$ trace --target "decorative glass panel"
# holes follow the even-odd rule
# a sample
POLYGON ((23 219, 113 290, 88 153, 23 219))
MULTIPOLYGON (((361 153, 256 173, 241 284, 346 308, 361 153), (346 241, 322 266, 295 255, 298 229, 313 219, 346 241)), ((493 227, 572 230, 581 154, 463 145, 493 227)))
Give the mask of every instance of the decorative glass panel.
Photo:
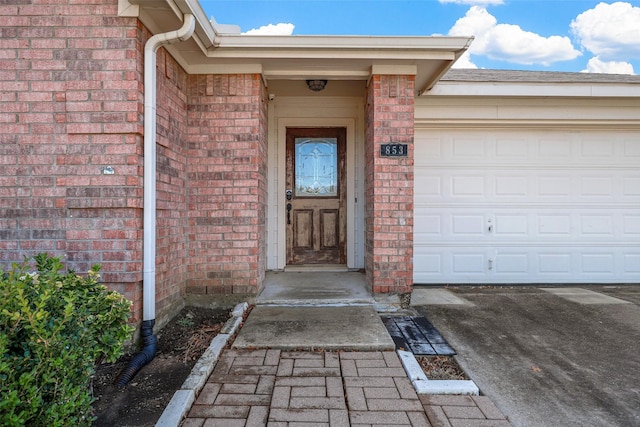
POLYGON ((338 159, 337 158, 337 138, 295 138, 295 194, 299 197, 333 197, 337 196, 338 183, 337 170, 338 159))

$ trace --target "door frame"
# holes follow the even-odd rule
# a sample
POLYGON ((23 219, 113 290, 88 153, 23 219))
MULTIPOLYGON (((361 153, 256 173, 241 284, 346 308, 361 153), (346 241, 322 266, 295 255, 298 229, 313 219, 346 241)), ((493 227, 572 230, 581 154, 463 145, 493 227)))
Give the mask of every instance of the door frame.
POLYGON ((286 203, 285 199, 286 183, 286 128, 346 128, 346 191, 346 256, 347 268, 354 268, 355 252, 355 199, 356 195, 355 188, 355 150, 356 120, 349 118, 278 118, 277 123, 277 193, 275 198, 277 205, 277 254, 278 258, 277 269, 284 269, 286 265, 286 203))
POLYGON ((286 206, 292 205, 291 213, 287 208, 286 242, 287 246, 287 265, 306 266, 318 265, 346 266, 346 202, 347 198, 346 185, 347 180, 346 167, 346 127, 338 127, 302 128, 296 127, 287 127, 286 160, 286 206), (336 193, 332 195, 298 195, 297 181, 298 171, 297 140, 335 139, 335 155, 336 193), (311 246, 300 247, 296 245, 298 233, 296 229, 301 225, 302 218, 297 215, 304 212, 303 216, 310 220, 306 228, 306 236, 311 246), (323 247, 328 230, 332 230, 331 246, 323 247), (292 193, 291 200, 288 199, 288 192, 292 193), (325 224, 326 219, 331 222, 325 224))

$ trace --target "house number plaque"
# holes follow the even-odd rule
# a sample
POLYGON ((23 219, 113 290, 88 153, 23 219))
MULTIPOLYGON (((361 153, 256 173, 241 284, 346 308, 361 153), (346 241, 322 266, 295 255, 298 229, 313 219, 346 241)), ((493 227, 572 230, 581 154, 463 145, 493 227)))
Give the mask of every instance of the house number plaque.
POLYGON ((395 143, 393 144, 383 144, 379 147, 381 147, 381 157, 408 157, 408 144, 399 144, 395 143))

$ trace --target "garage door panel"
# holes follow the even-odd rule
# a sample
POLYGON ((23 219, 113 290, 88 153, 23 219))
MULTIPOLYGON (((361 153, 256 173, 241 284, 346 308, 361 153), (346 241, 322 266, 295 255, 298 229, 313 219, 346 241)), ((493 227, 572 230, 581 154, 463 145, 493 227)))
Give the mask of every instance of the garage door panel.
POLYGON ((571 236, 571 217, 567 214, 541 214, 537 216, 536 229, 536 236, 540 238, 555 238, 559 237, 566 238, 571 236))
POLYGON ((581 254, 581 269, 583 273, 602 274, 607 275, 614 270, 615 258, 611 253, 588 253, 586 254, 581 254))
POLYGON ((596 198, 606 200, 613 200, 615 195, 614 190, 614 182, 613 177, 606 175, 606 172, 599 175, 589 175, 580 177, 580 186, 581 190, 579 199, 582 198, 587 198, 591 199, 596 198))
POLYGON ((503 174, 498 175, 492 180, 493 184, 493 193, 497 199, 520 198, 525 198, 530 196, 530 181, 525 175, 503 174))
POLYGON ((488 165, 491 176, 487 176, 488 171, 470 171, 469 168, 443 171, 432 169, 429 173, 416 167, 416 203, 443 202, 476 202, 480 199, 484 202, 506 203, 510 200, 517 202, 581 203, 608 202, 613 201, 631 203, 640 202, 640 174, 620 172, 613 177, 606 171, 597 174, 580 169, 563 173, 553 170, 523 168, 519 171, 501 170, 494 165, 488 165))
POLYGON ((520 161, 525 160, 530 157, 531 144, 529 143, 529 139, 520 135, 516 135, 509 137, 497 137, 495 140, 495 157, 503 161, 520 161))
POLYGON ((453 238, 457 240, 459 238, 466 239, 471 238, 484 237, 485 233, 484 225, 485 221, 484 215, 480 214, 473 215, 471 214, 454 214, 451 218, 451 231, 453 238))
POLYGON ((624 197, 632 200, 630 201, 637 201, 640 197, 640 175, 631 175, 622 177, 622 192, 624 197))
POLYGON ((436 214, 430 214, 426 215, 416 215, 414 218, 414 236, 421 236, 420 240, 425 241, 436 239, 443 239, 443 234, 441 216, 436 214))
POLYGON ((495 214, 495 235, 497 239, 503 238, 507 239, 520 238, 528 238, 530 225, 529 216, 525 214, 512 213, 514 214, 504 213, 504 214, 495 214))
POLYGON ((537 273, 541 276, 552 274, 556 277, 560 274, 566 274, 567 276, 572 272, 571 263, 571 255, 572 254, 560 251, 541 251, 537 255, 536 263, 537 265, 537 273))
POLYGON ((529 131, 525 133, 483 130, 453 131, 440 130, 428 132, 421 130, 416 133, 415 186, 414 281, 418 283, 620 283, 640 281, 640 176, 638 169, 640 157, 640 138, 629 134, 529 131))
POLYGON ((629 274, 632 274, 636 273, 640 274, 640 252, 638 253, 633 253, 625 254, 623 259, 624 271, 629 274))
POLYGON ((636 134, 637 135, 627 138, 623 138, 622 147, 622 156, 630 162, 634 161, 634 159, 636 163, 640 157, 640 143, 639 141, 640 137, 636 134))
POLYGON ((563 138, 555 137, 550 137, 542 134, 538 140, 533 142, 535 145, 535 151, 537 154, 536 158, 539 160, 549 162, 547 161, 559 162, 564 161, 565 163, 572 159, 572 153, 573 139, 564 137, 563 138))
POLYGON ((567 198, 571 196, 572 188, 572 179, 569 174, 561 175, 549 173, 546 177, 544 171, 540 171, 540 172, 535 180, 537 183, 537 190, 536 195, 540 200, 549 199, 567 198))
POLYGON ((481 137, 463 136, 452 140, 450 147, 451 158, 464 160, 477 159, 483 159, 487 156, 489 148, 489 144, 487 140, 481 137))
POLYGON ((515 276, 520 277, 520 280, 524 279, 529 273, 530 268, 529 267, 531 254, 526 251, 518 251, 517 249, 510 253, 500 253, 495 255, 495 265, 493 266, 495 270, 495 275, 500 276, 508 276, 512 278, 515 276))
POLYGON ((450 254, 451 260, 451 270, 453 275, 483 274, 487 267, 486 254, 482 252, 475 251, 467 250, 457 252, 450 254))
POLYGON ((625 235, 629 235, 632 238, 636 238, 640 236, 640 215, 632 214, 624 214, 623 217, 623 230, 625 235))
POLYGON ((621 271, 620 277, 627 277, 627 281, 633 281, 640 272, 640 253, 633 253, 617 255, 593 250, 582 253, 576 252, 584 248, 573 246, 548 247, 544 245, 502 248, 498 251, 481 247, 459 246, 422 247, 416 251, 415 264, 421 266, 414 274, 415 283, 471 283, 476 284, 509 283, 610 283, 611 271, 617 269, 621 271))
POLYGON ((579 158, 583 160, 590 161, 596 159, 599 161, 611 161, 615 155, 615 145, 610 143, 611 142, 603 137, 595 138, 583 136, 579 142, 579 158))
POLYGON ((529 242, 533 245, 557 242, 582 242, 586 245, 593 243, 605 243, 612 245, 637 242, 640 235, 640 215, 627 215, 622 212, 612 212, 606 209, 594 209, 583 212, 584 209, 573 209, 565 208, 567 214, 556 214, 557 208, 540 208, 534 205, 523 205, 516 210, 510 207, 494 208, 494 215, 487 215, 482 207, 453 207, 449 209, 441 207, 430 209, 426 206, 416 206, 419 212, 429 211, 429 214, 415 214, 414 239, 416 243, 443 242, 460 242, 469 243, 478 242, 503 244, 529 242))
POLYGON ((580 227, 580 231, 583 236, 613 238, 614 236, 614 215, 585 214, 580 216, 581 222, 580 227))
POLYGON ((485 177, 479 174, 473 175, 461 175, 450 177, 450 186, 445 189, 445 195, 448 189, 452 199, 477 198, 486 197, 487 193, 486 188, 485 177))

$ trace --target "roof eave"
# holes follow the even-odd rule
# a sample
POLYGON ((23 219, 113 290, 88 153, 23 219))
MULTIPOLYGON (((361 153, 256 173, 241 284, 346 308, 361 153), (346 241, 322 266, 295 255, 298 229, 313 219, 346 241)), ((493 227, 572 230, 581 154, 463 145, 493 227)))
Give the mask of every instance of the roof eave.
POLYGON ((166 32, 180 27, 184 13, 191 13, 196 19, 196 29, 193 38, 186 42, 174 44, 166 48, 187 72, 197 74, 228 72, 261 72, 266 78, 294 79, 312 77, 324 77, 334 79, 367 80, 375 66, 397 66, 398 73, 408 73, 415 69, 417 90, 421 93, 432 88, 438 80, 466 50, 472 41, 473 37, 415 36, 322 36, 318 35, 274 36, 254 36, 235 34, 222 34, 216 31, 197 0, 118 0, 122 16, 137 16, 152 33, 166 32))

